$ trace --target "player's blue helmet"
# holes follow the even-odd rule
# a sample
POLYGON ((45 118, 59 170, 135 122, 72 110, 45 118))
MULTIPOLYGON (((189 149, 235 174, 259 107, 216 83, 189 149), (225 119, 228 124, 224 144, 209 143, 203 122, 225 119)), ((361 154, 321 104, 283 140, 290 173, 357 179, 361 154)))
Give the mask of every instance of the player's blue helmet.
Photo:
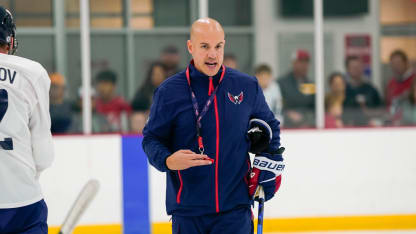
POLYGON ((13 54, 16 52, 18 43, 17 42, 15 33, 16 29, 15 24, 13 20, 13 18, 9 10, 5 9, 4 7, 0 6, 0 43, 8 44, 9 46, 9 54, 13 54))

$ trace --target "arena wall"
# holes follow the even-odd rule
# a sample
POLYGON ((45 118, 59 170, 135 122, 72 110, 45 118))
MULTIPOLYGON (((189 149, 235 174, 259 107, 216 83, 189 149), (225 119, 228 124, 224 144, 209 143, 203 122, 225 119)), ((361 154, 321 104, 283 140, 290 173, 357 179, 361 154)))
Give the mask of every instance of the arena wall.
MULTIPOLYGON (((326 229, 416 229, 416 149, 416 128, 383 128, 375 129, 363 128, 361 129, 327 130, 284 130, 282 134, 282 145, 287 148, 284 157, 287 165, 281 188, 275 198, 266 203, 265 214, 266 221, 265 230, 269 225, 269 231, 302 231, 326 229), (334 227, 318 224, 326 222, 332 223, 334 227)), ((83 185, 91 178, 100 180, 101 188, 96 198, 82 217, 76 233, 104 233, 103 230, 113 230, 109 233, 148 233, 153 229, 153 233, 165 233, 169 228, 169 218, 165 211, 165 175, 148 165, 141 147, 141 136, 95 135, 91 136, 54 136, 56 159, 52 167, 42 174, 41 182, 46 200, 49 206, 49 222, 52 234, 61 223, 83 185)))

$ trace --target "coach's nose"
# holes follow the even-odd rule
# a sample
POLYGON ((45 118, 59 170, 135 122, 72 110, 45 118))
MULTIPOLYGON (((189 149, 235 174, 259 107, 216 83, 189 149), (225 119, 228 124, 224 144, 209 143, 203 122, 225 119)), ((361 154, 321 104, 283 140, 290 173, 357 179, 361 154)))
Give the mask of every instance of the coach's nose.
POLYGON ((217 57, 217 51, 213 48, 209 50, 208 53, 208 58, 211 59, 216 59, 217 57))

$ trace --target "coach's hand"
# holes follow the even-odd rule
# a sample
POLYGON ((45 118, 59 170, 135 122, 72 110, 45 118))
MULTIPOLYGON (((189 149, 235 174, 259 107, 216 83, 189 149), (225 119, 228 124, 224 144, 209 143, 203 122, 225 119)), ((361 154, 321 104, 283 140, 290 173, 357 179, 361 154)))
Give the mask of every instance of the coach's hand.
POLYGON ((201 154, 197 154, 193 152, 190 150, 179 150, 174 153, 168 157, 167 156, 166 163, 167 167, 171 170, 183 170, 187 169, 191 167, 199 166, 210 165, 213 163, 213 159, 209 158, 207 155, 201 154))
POLYGON ((284 151, 284 147, 280 147, 276 152, 264 153, 257 154, 254 158, 253 164, 253 168, 250 175, 249 184, 249 193, 252 198, 256 200, 259 198, 257 192, 260 186, 263 187, 264 192, 265 196, 265 201, 269 200, 272 198, 279 188, 281 183, 281 175, 285 167, 282 155, 284 151))

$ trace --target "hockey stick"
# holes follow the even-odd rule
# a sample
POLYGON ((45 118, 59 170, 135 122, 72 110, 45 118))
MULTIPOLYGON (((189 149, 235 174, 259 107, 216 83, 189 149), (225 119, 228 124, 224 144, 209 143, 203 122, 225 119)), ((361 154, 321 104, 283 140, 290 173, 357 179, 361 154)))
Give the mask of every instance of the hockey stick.
POLYGON ((263 188, 260 185, 258 191, 259 195, 258 216, 258 221, 257 230, 257 234, 263 234, 263 222, 264 208, 264 204, 265 196, 263 188))
POLYGON ((73 204, 62 225, 59 231, 59 234, 71 234, 76 225, 80 218, 87 208, 97 193, 99 189, 99 182, 94 179, 90 179, 84 186, 73 204))

